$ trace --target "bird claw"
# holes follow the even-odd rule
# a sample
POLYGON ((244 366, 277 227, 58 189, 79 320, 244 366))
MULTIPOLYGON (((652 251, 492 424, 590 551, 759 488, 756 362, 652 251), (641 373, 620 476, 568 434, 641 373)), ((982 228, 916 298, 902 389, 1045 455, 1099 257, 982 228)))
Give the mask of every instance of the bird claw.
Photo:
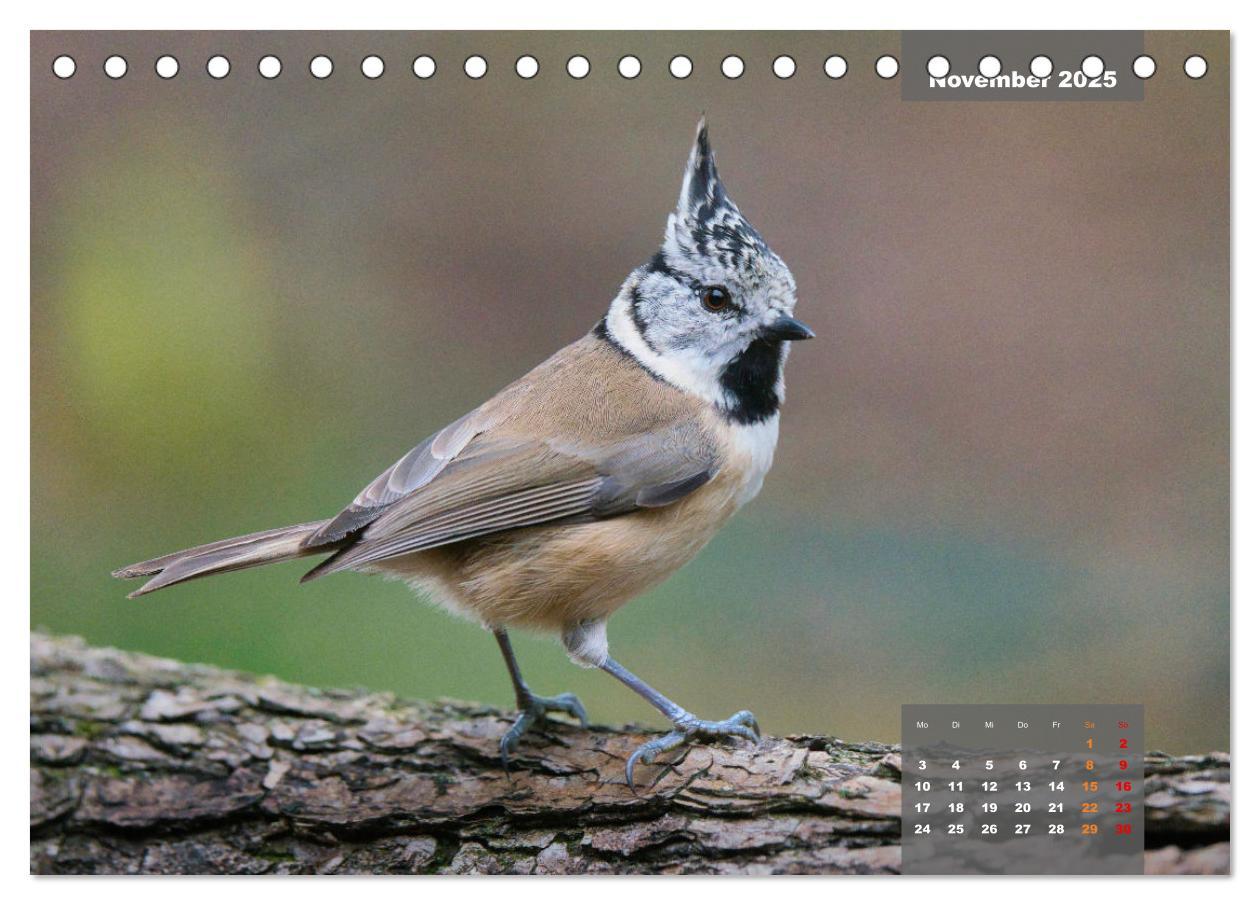
POLYGON ((655 756, 698 741, 719 741, 727 737, 733 736, 757 743, 761 740, 758 723, 750 711, 742 710, 723 721, 705 721, 689 715, 676 722, 673 730, 665 735, 645 743, 635 750, 627 760, 625 771, 628 786, 634 790, 633 772, 635 765, 640 761, 646 764, 652 763, 655 756))
POLYGON ((520 707, 518 714, 512 725, 500 740, 499 750, 504 769, 510 772, 509 758, 516 750, 523 735, 540 719, 546 719, 549 713, 564 713, 577 719, 581 727, 586 728, 588 724, 587 714, 581 702, 573 693, 564 693, 551 697, 544 697, 531 695, 526 703, 520 707))

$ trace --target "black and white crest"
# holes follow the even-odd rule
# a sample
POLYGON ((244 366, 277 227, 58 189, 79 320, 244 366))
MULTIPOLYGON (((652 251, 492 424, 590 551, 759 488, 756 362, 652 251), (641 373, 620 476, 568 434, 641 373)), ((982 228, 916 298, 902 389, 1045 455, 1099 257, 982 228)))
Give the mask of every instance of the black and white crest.
POLYGON ((773 254, 757 231, 742 215, 727 193, 719 175, 716 159, 709 140, 707 123, 702 119, 688 162, 676 210, 671 217, 666 236, 667 249, 675 254, 701 259, 712 259, 728 269, 745 270, 765 256, 773 254))

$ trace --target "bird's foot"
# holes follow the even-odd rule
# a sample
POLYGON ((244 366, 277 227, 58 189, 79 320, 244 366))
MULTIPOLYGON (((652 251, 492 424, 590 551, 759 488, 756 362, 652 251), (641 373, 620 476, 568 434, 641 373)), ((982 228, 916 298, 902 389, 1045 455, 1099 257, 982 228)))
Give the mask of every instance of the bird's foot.
POLYGON ((650 741, 637 748, 628 758, 625 769, 627 784, 634 789, 633 772, 637 762, 650 764, 656 755, 677 749, 685 745, 703 741, 718 741, 731 736, 745 739, 756 744, 760 741, 759 726, 751 711, 743 710, 722 721, 706 721, 689 714, 675 722, 673 731, 650 741))
POLYGON ((516 719, 500 741, 500 753, 505 771, 509 769, 509 757, 516 749, 523 735, 540 719, 545 719, 549 713, 564 713, 577 719, 580 725, 584 728, 588 725, 587 715, 581 701, 570 692, 550 697, 537 696, 530 694, 527 700, 518 702, 519 711, 516 719))

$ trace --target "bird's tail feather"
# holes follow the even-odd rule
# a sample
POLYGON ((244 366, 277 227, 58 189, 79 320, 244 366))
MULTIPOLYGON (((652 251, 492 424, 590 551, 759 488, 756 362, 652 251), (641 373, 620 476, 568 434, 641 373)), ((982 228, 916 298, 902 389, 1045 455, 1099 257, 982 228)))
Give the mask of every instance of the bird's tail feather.
POLYGON ((179 583, 200 577, 249 568, 260 565, 285 561, 308 555, 330 552, 328 547, 302 547, 303 541, 323 525, 325 521, 316 521, 222 540, 177 552, 121 568, 112 573, 114 577, 126 579, 153 576, 148 582, 127 596, 134 598, 179 583))

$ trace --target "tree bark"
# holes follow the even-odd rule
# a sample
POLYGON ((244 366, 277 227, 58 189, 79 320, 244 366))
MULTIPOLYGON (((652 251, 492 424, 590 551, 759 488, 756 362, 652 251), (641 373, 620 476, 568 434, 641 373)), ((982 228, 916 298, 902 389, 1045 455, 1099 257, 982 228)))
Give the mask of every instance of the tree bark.
MULTIPOLYGON (((389 694, 312 689, 208 667, 87 646, 80 640, 35 633, 31 642, 31 872, 48 873, 891 873, 899 872, 900 758, 897 746, 804 735, 764 739, 760 745, 697 747, 673 765, 641 768, 637 792, 623 782, 624 758, 650 735, 636 728, 583 730, 557 721, 527 735, 508 775, 500 765, 496 746, 509 717, 493 709, 455 702, 408 703, 389 694)), ((1229 755, 1176 757, 1155 752, 1146 757, 1147 872, 1221 873, 1229 871, 1229 755)))

